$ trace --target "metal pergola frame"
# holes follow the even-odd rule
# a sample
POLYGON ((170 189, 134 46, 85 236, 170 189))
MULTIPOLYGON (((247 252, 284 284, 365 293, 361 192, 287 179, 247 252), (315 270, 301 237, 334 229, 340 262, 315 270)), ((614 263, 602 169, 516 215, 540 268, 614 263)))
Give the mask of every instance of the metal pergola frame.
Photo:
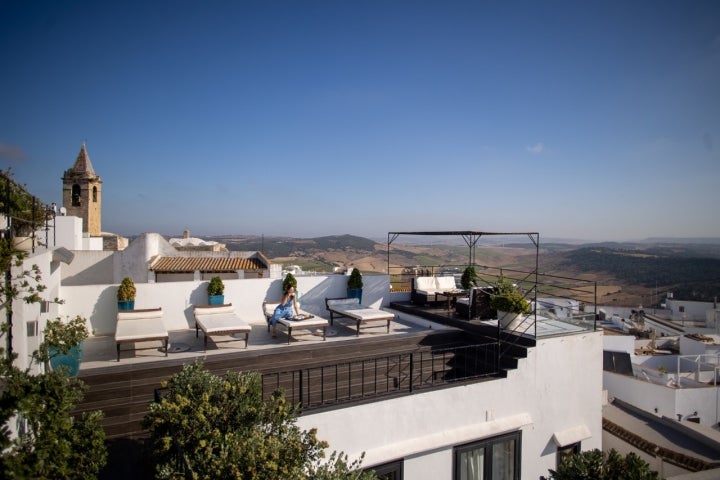
POLYGON ((527 236, 534 245, 536 250, 535 257, 535 265, 534 272, 529 272, 535 274, 535 282, 537 285, 539 264, 539 245, 540 241, 538 232, 495 232, 473 231, 465 230, 467 231, 426 231, 404 232, 388 232, 387 255, 387 271, 390 272, 390 246, 400 235, 427 236, 461 236, 465 242, 469 249, 468 265, 475 265, 475 253, 477 242, 484 236, 527 236))

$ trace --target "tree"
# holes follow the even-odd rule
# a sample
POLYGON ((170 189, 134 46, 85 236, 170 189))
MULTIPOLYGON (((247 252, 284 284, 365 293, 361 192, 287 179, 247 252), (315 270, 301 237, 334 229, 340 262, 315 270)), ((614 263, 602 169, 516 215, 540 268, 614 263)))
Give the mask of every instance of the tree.
MULTIPOLYGON (((50 359, 49 345, 62 346, 61 351, 71 348, 69 340, 81 337, 71 324, 70 329, 61 331, 53 322, 55 334, 49 334, 32 357, 31 365, 23 370, 14 364, 17 355, 0 347, 0 378, 2 382, 0 399, 0 478, 29 478, 82 479, 95 478, 105 464, 107 456, 104 431, 101 424, 102 412, 98 411, 76 416, 70 414, 82 398, 85 385, 79 379, 68 377, 65 367, 54 371, 39 369, 41 373, 31 373, 31 367, 45 365, 50 359), (17 425, 17 433, 10 430, 11 424, 17 425)), ((30 270, 23 270, 25 254, 14 250, 8 238, 1 238, 0 243, 0 266, 6 273, 0 292, 5 301, 2 307, 7 319, 2 325, 2 332, 9 338, 13 301, 19 299, 27 303, 36 303, 41 300, 39 293, 44 291, 40 270, 36 264, 30 270)))
POLYGON ((157 477, 167 479, 184 478, 231 479, 250 478, 258 480, 269 479, 307 479, 330 480, 351 479, 366 480, 375 478, 374 474, 359 472, 359 462, 348 463, 346 456, 334 453, 326 463, 322 462, 327 443, 318 439, 316 430, 302 431, 296 424, 297 408, 287 402, 281 391, 275 391, 266 403, 262 397, 261 377, 257 372, 227 373, 222 377, 212 374, 199 362, 186 365, 166 382, 161 401, 152 403, 143 424, 150 432, 157 477))
POLYGON ((629 453, 624 457, 612 448, 607 454, 599 450, 595 449, 566 457, 556 471, 550 469, 551 479, 557 480, 655 480, 659 478, 658 473, 651 470, 649 465, 634 453, 629 453))

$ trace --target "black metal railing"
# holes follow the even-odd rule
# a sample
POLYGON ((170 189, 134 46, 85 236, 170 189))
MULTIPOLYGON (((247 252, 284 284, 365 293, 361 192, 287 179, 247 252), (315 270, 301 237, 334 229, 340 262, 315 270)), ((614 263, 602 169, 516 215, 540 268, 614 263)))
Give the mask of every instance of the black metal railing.
POLYGON ((423 350, 393 355, 375 357, 309 368, 302 368, 262 375, 263 395, 266 399, 276 390, 281 389, 289 401, 300 406, 303 411, 394 395, 410 394, 419 390, 434 388, 456 382, 470 381, 499 375, 498 346, 495 342, 482 344, 423 350))

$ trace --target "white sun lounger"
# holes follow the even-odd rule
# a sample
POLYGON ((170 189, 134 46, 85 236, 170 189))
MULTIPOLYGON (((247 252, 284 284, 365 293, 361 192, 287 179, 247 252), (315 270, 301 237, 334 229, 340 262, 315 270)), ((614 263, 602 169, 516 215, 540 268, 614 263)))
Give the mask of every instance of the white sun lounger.
POLYGON ((386 321, 388 334, 390 330, 390 322, 394 319, 394 315, 379 309, 368 307, 360 304, 358 298, 326 298, 325 300, 327 309, 330 313, 330 324, 332 325, 335 317, 344 317, 352 319, 356 322, 356 336, 359 336, 361 324, 376 321, 386 321))
MULTIPOLYGON (((326 329, 328 325, 328 321, 326 319, 314 316, 300 309, 299 312, 305 318, 300 320, 286 319, 280 319, 277 323, 286 329, 287 335, 287 343, 289 344, 292 337, 292 333, 293 329, 299 329, 322 328, 323 336, 323 340, 326 340, 326 329)), ((269 302, 265 301, 262 305, 263 314, 268 324, 268 331, 270 328, 270 319, 274 313, 275 309, 279 304, 279 302, 269 302)))
POLYGON ((239 317, 235 312, 231 304, 213 306, 194 306, 194 314, 196 325, 196 339, 199 335, 199 330, 202 330, 204 334, 204 348, 207 349, 207 337, 213 335, 224 335, 245 334, 245 348, 247 348, 251 326, 239 317))
POLYGON ((120 359, 121 344, 126 343, 135 343, 148 341, 159 340, 163 342, 166 357, 168 352, 169 335, 162 319, 162 308, 154 308, 152 309, 144 309, 119 311, 117 317, 117 323, 115 335, 118 363, 120 359))

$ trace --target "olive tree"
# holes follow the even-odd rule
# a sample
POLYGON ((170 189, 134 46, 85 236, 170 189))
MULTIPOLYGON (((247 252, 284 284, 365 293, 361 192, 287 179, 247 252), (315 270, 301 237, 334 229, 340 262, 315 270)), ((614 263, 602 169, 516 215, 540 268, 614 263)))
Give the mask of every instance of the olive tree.
POLYGON ((556 471, 550 469, 551 479, 559 480, 655 480, 659 478, 658 473, 651 470, 649 464, 633 453, 629 453, 624 457, 612 448, 607 454, 599 450, 595 449, 566 457, 561 463, 556 471))
POLYGON ((333 453, 327 462, 323 462, 327 443, 318 439, 316 430, 303 431, 296 424, 297 408, 288 403, 281 391, 275 391, 267 402, 262 398, 261 377, 257 372, 226 373, 223 377, 210 373, 201 362, 186 365, 163 385, 165 389, 158 401, 151 403, 143 425, 150 430, 153 457, 157 478, 238 479, 308 479, 328 480, 351 479, 366 480, 375 478, 374 474, 359 471, 360 462, 348 463, 346 455, 333 453))

